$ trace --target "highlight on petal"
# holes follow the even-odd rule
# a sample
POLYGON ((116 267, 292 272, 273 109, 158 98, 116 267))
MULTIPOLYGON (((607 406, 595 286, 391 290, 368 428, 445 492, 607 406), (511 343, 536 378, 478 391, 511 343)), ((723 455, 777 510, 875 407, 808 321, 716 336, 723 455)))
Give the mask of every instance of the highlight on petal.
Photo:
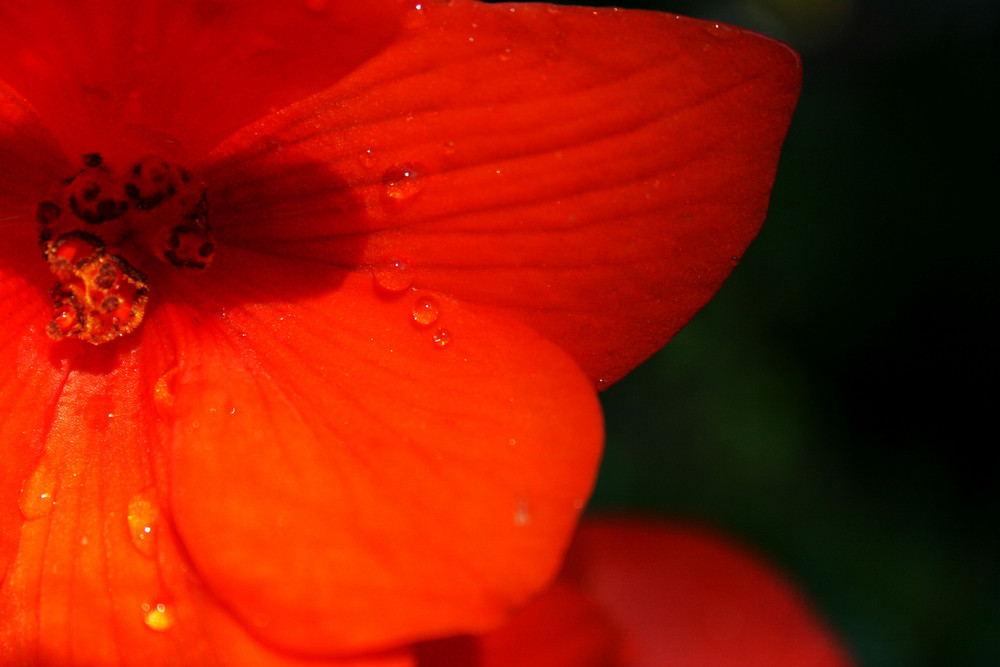
POLYGON ((240 244, 349 266, 359 258, 344 258, 344 237, 370 235, 360 266, 371 269, 401 261, 411 268, 413 285, 491 308, 528 325, 569 351, 597 385, 611 383, 663 345, 716 292, 763 222, 781 144, 798 94, 800 71, 796 53, 779 42, 737 28, 659 13, 530 5, 489 5, 458 0, 422 3, 410 10, 403 33, 372 59, 328 90, 250 126, 219 147, 213 155, 221 181, 234 184, 225 196, 241 202, 253 198, 232 174, 253 173, 292 155, 327 165, 372 215, 344 220, 333 206, 287 227, 249 226, 236 232, 240 244))
POLYGON ((167 158, 202 154, 227 135, 251 121, 331 85, 377 51, 399 30, 397 3, 380 0, 364 2, 288 2, 278 0, 90 0, 81 3, 61 0, 10 0, 0 5, 0 78, 34 103, 70 156, 100 149, 106 156, 139 149, 138 155, 152 152, 167 158))
POLYGON ((526 667, 740 667, 747 665, 792 665, 804 667, 849 667, 852 663, 848 655, 791 584, 743 548, 702 529, 686 525, 649 520, 604 518, 584 520, 568 555, 566 566, 556 585, 540 596, 504 627, 487 635, 432 642, 416 647, 419 667, 499 667, 515 665, 526 667))
POLYGON ((498 624, 554 576, 578 514, 590 492, 601 449, 601 416, 592 388, 569 356, 522 325, 498 319, 437 292, 407 290, 403 296, 387 295, 371 276, 328 270, 312 263, 233 250, 219 258, 211 299, 201 299, 193 286, 184 299, 194 310, 162 309, 151 324, 177 347, 163 349, 165 368, 174 354, 177 368, 164 377, 163 423, 168 425, 170 499, 178 532, 205 586, 243 623, 268 643, 310 655, 367 650, 455 632, 481 632, 498 624), (309 295, 318 280, 337 284, 331 294, 309 295), (204 319, 204 312, 221 302, 216 317, 204 319))

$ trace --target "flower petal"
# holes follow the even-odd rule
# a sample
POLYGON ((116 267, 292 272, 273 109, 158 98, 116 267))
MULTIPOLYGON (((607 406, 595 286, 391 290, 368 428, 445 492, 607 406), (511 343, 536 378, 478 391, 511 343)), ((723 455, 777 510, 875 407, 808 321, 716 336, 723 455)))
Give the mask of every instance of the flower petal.
MULTIPOLYGON (((262 645, 204 590, 178 546, 159 481, 165 478, 158 462, 151 390, 141 379, 148 370, 125 340, 80 354, 80 343, 47 344, 49 354, 20 360, 12 369, 31 363, 31 374, 23 374, 17 388, 25 394, 19 402, 12 397, 6 375, 0 384, 3 406, 10 410, 2 423, 0 495, 4 542, 0 546, 5 565, 0 587, 0 663, 7 665, 259 665, 286 667, 307 663, 262 645), (61 378, 55 392, 38 378, 61 378), (48 398, 31 407, 25 405, 42 394, 48 398), (9 427, 26 431, 20 439, 9 431, 9 427), (20 415, 39 415, 32 423, 20 415), (23 481, 7 477, 18 472, 23 481)), ((318 663, 339 667, 406 667, 411 659, 403 654, 318 663)), ((35 333, 24 338, 43 340, 35 333)))
POLYGON ((165 421, 174 424, 171 458, 171 498, 178 530, 196 567, 212 591, 240 618, 268 641, 305 653, 364 650, 430 636, 492 628, 554 575, 596 471, 603 436, 599 407, 587 380, 564 353, 521 325, 496 319, 441 294, 411 290, 387 295, 371 277, 255 253, 231 251, 216 258, 211 296, 219 316, 206 319, 195 281, 183 298, 196 306, 189 315, 165 308, 152 324, 177 343, 177 371, 166 379, 169 398, 165 421), (436 321, 424 327, 415 322, 413 308, 436 299, 436 321))
POLYGON ((602 519, 583 523, 568 557, 562 581, 586 592, 606 609, 620 632, 626 652, 619 662, 636 667, 674 667, 758 665, 796 665, 816 667, 847 667, 852 663, 841 646, 792 585, 745 550, 700 528, 638 520, 602 519))
POLYGON ((43 294, 36 286, 47 284, 45 265, 35 253, 37 246, 35 223, 32 217, 35 197, 48 187, 51 174, 63 165, 60 151, 25 101, 0 82, 0 145, 4 145, 4 159, 0 161, 0 234, 4 240, 0 247, 0 312, 4 313, 4 325, 0 330, 0 462, 0 565, 0 578, 4 575, 17 547, 17 532, 22 520, 18 505, 22 487, 43 448, 43 434, 66 372, 46 363, 48 347, 40 329, 49 316, 43 294))
POLYGON ((369 267, 401 260, 411 265, 415 285, 506 312, 572 352, 594 382, 612 382, 664 344, 719 288, 763 222, 781 144, 798 92, 800 72, 796 53, 781 43, 735 28, 659 13, 525 5, 489 5, 458 0, 422 3, 410 11, 403 34, 351 75, 328 90, 245 129, 217 149, 215 160, 250 173, 295 151, 327 165, 361 200, 370 217, 345 220, 335 202, 283 226, 249 225, 242 233, 246 245, 343 264, 358 259, 369 267), (369 241, 361 258, 343 258, 343 235, 366 235, 369 241))
POLYGON ((480 637, 464 636, 429 642, 416 646, 414 650, 419 667, 584 667, 611 667, 617 664, 618 638, 613 623, 599 604, 581 592, 558 581, 534 600, 501 628, 480 637))
POLYGON ((415 647, 419 667, 505 667, 512 664, 522 667, 740 667, 746 665, 792 665, 804 667, 847 667, 852 664, 842 647, 786 580, 740 548, 705 531, 688 526, 647 520, 584 519, 568 555, 566 566, 557 583, 498 630, 479 637, 461 637, 429 642, 415 647))
POLYGON ((34 220, 29 217, 34 214, 34 207, 55 179, 63 175, 67 166, 61 150, 49 131, 45 128, 28 102, 0 81, 0 143, 4 148, 3 158, 0 162, 0 230, 4 230, 5 243, 0 246, 0 267, 7 255, 20 247, 9 238, 8 233, 24 227, 29 228, 31 237, 35 235, 34 220))
POLYGON ((11 0, 0 5, 0 76, 34 104, 71 156, 97 150, 117 158, 116 152, 156 152, 168 158, 186 151, 198 156, 240 126, 332 84, 380 48, 398 29, 397 3, 381 0, 362 3, 335 0, 289 3, 282 0, 148 0, 133 2, 126 0, 11 0))

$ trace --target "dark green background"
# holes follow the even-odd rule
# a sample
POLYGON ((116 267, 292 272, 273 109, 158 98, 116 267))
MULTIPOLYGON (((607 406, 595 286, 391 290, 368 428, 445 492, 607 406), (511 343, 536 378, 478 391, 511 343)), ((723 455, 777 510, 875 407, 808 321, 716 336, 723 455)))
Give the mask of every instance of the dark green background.
POLYGON ((634 508, 706 521, 744 540, 794 576, 864 666, 1000 665, 1000 462, 996 422, 996 329, 989 322, 999 303, 994 265, 998 247, 998 103, 1000 3, 984 0, 923 1, 763 0, 756 2, 669 2, 625 3, 741 24, 782 38, 800 51, 805 66, 803 95, 787 141, 766 227, 721 293, 665 350, 603 395, 608 425, 607 453, 592 508, 634 508))

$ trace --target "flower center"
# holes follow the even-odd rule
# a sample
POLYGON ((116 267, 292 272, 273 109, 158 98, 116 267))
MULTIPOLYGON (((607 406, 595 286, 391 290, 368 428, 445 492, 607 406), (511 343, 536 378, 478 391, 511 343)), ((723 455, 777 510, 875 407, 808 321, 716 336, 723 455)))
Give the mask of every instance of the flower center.
POLYGON ((154 156, 145 157, 119 171, 106 164, 99 153, 83 155, 83 168, 77 174, 54 184, 45 200, 36 207, 36 219, 40 226, 39 239, 45 261, 58 281, 50 291, 54 312, 46 331, 55 340, 72 337, 95 344, 107 343, 138 328, 145 313, 149 290, 146 276, 137 268, 144 264, 142 255, 153 255, 163 262, 180 269, 203 270, 210 266, 216 250, 209 222, 205 186, 194 182, 189 171, 154 156))

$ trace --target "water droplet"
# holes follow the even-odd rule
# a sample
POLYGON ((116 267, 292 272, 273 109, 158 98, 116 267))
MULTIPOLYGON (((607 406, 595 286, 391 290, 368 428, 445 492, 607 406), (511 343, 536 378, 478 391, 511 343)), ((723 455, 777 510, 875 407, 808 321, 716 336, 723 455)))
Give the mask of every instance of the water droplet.
POLYGON ((265 152, 269 153, 273 153, 280 152, 284 150, 284 146, 282 142, 277 139, 273 137, 266 137, 264 140, 264 148, 265 152))
POLYGON ((434 332, 432 339, 433 344, 439 348, 446 348, 451 342, 452 338, 450 333, 446 330, 442 328, 434 332))
POLYGON ((506 47, 501 53, 499 57, 501 61, 506 61, 510 60, 511 56, 511 47, 506 47))
POLYGON ((531 521, 531 516, 527 500, 522 498, 518 500, 514 513, 514 524, 521 527, 528 525, 531 521))
POLYGON ((173 625, 175 620, 172 608, 168 604, 161 602, 156 603, 142 603, 141 608, 144 616, 143 620, 147 627, 158 632, 164 632, 170 629, 173 625))
POLYGON ((174 404, 174 391, 173 393, 174 378, 178 369, 174 367, 163 373, 158 379, 154 387, 154 404, 162 411, 171 408, 174 404))
POLYGON ((27 520, 37 519, 48 515, 51 511, 55 502, 54 494, 58 486, 58 476, 55 470, 48 464, 44 457, 38 464, 34 472, 22 488, 19 500, 19 507, 23 517, 27 520))
POLYGON ((725 24, 713 23, 705 26, 705 30, 717 38, 724 40, 730 39, 736 35, 736 31, 730 26, 725 24))
POLYGON ((736 266, 740 264, 741 258, 742 257, 738 256, 735 255, 730 258, 730 263, 734 266, 736 266))
POLYGON ((573 502, 573 506, 575 510, 580 510, 584 507, 585 503, 584 498, 576 498, 573 502))
POLYGON ((401 164, 388 169, 383 176, 383 185, 385 193, 391 200, 399 202, 411 198, 422 190, 424 186, 422 175, 415 165, 409 164, 401 164))
POLYGON ((445 155, 450 156, 454 155, 456 150, 454 141, 448 140, 450 141, 445 142, 444 147, 444 151, 445 155))
POLYGON ((92 429, 98 431, 104 431, 109 427, 111 419, 115 417, 114 408, 114 402, 111 396, 101 393, 97 393, 89 397, 83 412, 83 417, 86 424, 92 429))
POLYGON ((413 306, 412 313, 414 322, 420 326, 428 326, 434 323, 438 319, 439 313, 439 305, 437 300, 431 296, 424 296, 417 299, 413 306))
POLYGON ((142 492, 129 501, 127 519, 130 536, 133 544, 139 552, 148 557, 153 557, 156 537, 155 526, 158 516, 158 511, 152 492, 142 492))
POLYGON ((371 168, 374 164, 375 160, 374 155, 370 148, 364 150, 358 155, 358 159, 362 166, 366 168, 371 168))
POLYGON ((377 265, 373 268, 373 276, 378 286, 390 292, 399 292, 408 289, 413 281, 413 273, 409 265, 402 261, 398 260, 390 260, 388 263, 377 265))

